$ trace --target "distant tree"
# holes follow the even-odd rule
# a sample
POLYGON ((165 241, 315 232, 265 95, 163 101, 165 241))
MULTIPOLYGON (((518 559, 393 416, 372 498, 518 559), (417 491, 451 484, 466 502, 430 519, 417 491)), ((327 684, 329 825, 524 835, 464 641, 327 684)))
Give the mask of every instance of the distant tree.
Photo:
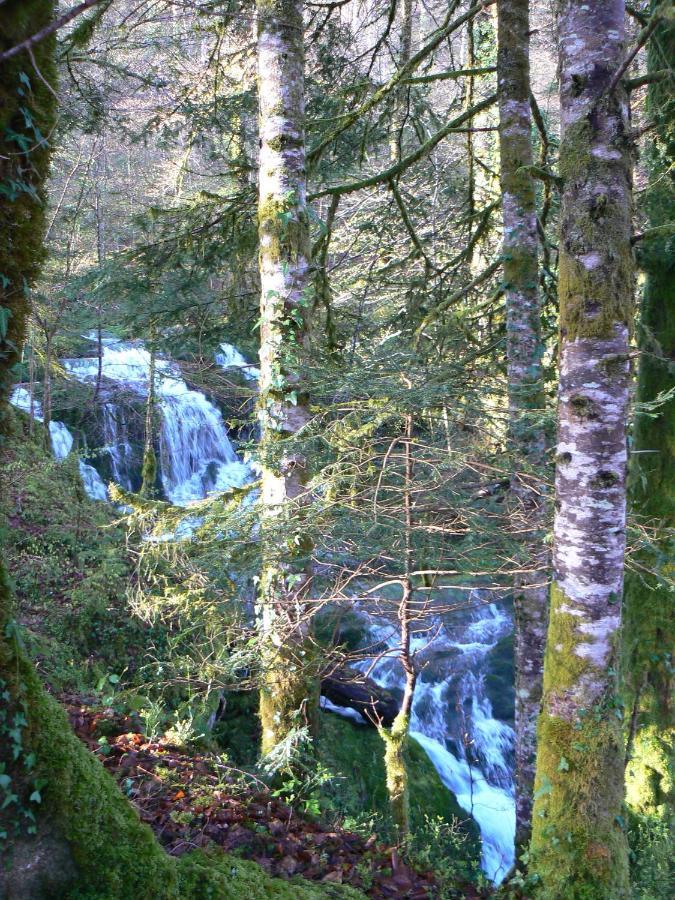
POLYGON ((509 439, 513 461, 510 494, 512 529, 527 551, 522 566, 525 573, 514 576, 515 643, 516 815, 517 844, 525 844, 529 838, 536 749, 536 725, 539 711, 548 604, 548 552, 544 543, 545 507, 540 476, 545 460, 545 441, 543 417, 545 403, 542 373, 543 346, 539 290, 537 217, 534 181, 531 171, 533 160, 531 131, 529 45, 529 0, 498 0, 498 84, 500 123, 500 165, 502 198, 504 287, 507 321, 507 371, 509 406, 509 439))
MULTIPOLYGON (((648 132, 645 156, 649 178, 646 202, 648 229, 638 247, 638 262, 646 274, 638 335, 640 356, 630 470, 630 495, 632 511, 653 539, 635 554, 626 581, 624 637, 624 679, 629 717, 627 757, 627 801, 635 811, 670 818, 675 797, 675 737, 673 663, 675 655, 675 612, 669 575, 672 579, 675 527, 675 399, 673 395, 675 348, 675 147, 675 102, 670 64, 675 53, 675 22, 664 18, 655 30, 649 44, 647 74, 653 81, 648 85, 646 111, 656 127, 648 132)), ((662 12, 667 4, 654 1, 650 7, 652 15, 662 12)))

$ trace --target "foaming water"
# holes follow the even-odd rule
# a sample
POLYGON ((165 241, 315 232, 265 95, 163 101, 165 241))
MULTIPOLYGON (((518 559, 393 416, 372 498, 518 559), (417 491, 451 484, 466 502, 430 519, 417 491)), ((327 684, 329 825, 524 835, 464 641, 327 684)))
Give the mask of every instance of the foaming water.
POLYGON ((241 370, 243 376, 248 380, 258 380, 260 376, 260 370, 246 361, 242 354, 232 345, 228 343, 220 343, 220 352, 215 354, 215 360, 218 365, 225 369, 230 368, 236 368, 241 370))
MULTIPOLYGON (((159 434, 159 465, 161 481, 167 498, 174 504, 185 506, 208 495, 244 485, 251 477, 250 468, 237 457, 219 409, 201 392, 191 389, 182 378, 179 367, 169 360, 157 359, 155 365, 155 390, 159 415, 161 420, 159 434)), ((101 375, 108 381, 115 383, 142 398, 147 397, 150 381, 150 353, 141 342, 124 342, 107 338, 102 343, 101 375)), ((104 428, 106 445, 115 479, 124 486, 130 486, 130 464, 131 452, 122 405, 107 399, 104 409, 104 428)), ((95 358, 64 360, 64 367, 77 379, 84 382, 93 382, 98 378, 99 360, 95 358)), ((241 356, 241 365, 248 365, 241 356)))
MULTIPOLYGON (((56 421, 50 421, 49 426, 50 437, 53 454, 57 460, 64 460, 71 452, 74 442, 73 435, 64 423, 56 421)), ((107 489, 97 470, 92 466, 79 459, 79 466, 80 473, 85 491, 92 499, 101 500, 108 500, 107 489)), ((31 413, 31 400, 29 391, 22 387, 18 387, 13 390, 9 400, 13 405, 27 413, 31 413)), ((37 421, 43 421, 42 408, 38 400, 33 397, 32 406, 33 418, 37 421)))
MULTIPOLYGON (((485 688, 485 676, 489 653, 512 626, 509 616, 495 603, 480 603, 468 623, 452 626, 439 619, 433 623, 433 629, 413 634, 412 649, 417 652, 422 669, 417 681, 410 727, 412 736, 424 748, 443 782, 456 796, 461 807, 474 818, 480 830, 482 841, 481 865, 487 876, 499 884, 514 862, 515 813, 513 767, 514 731, 508 724, 495 718, 485 688)), ((394 654, 399 642, 397 629, 390 624, 368 620, 367 644, 384 652, 371 671, 372 659, 357 664, 384 688, 403 689, 404 672, 394 654)))

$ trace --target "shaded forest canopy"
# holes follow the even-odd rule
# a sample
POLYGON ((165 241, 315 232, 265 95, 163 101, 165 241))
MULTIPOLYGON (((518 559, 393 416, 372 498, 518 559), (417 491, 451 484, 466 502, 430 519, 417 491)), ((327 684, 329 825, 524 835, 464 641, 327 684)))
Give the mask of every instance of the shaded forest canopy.
POLYGON ((0 897, 8 900, 152 898, 538 898, 542 900, 665 900, 673 895, 674 724, 673 719, 674 226, 673 11, 669 0, 474 0, 0 0, 0 897))

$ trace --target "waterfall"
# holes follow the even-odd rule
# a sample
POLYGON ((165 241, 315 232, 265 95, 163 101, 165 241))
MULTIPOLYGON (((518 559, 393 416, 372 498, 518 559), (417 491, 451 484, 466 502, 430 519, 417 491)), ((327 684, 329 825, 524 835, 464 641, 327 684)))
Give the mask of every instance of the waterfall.
MULTIPOLYGON (((57 460, 63 460, 69 455, 74 442, 73 435, 64 423, 52 420, 49 424, 49 428, 53 454, 57 460)), ((79 459, 79 468, 84 488, 90 498, 98 500, 107 500, 107 489, 97 470, 92 466, 79 459)), ((10 397, 10 402, 18 408, 30 414, 31 404, 29 391, 20 386, 14 389, 10 397)), ((33 398, 33 416, 36 421, 43 421, 42 408, 38 400, 33 398)))
POLYGON ((220 343, 221 352, 215 354, 215 360, 218 365, 225 369, 230 368, 235 368, 240 369, 244 377, 248 380, 258 380, 260 376, 260 370, 247 362, 243 356, 233 345, 226 343, 220 343))
MULTIPOLYGON (((155 389, 159 419, 159 470, 164 492, 173 504, 185 506, 212 493, 244 485, 251 477, 250 469, 237 457, 220 412, 201 392, 190 389, 182 377, 178 366, 169 360, 156 359, 155 389)), ((102 343, 102 377, 142 399, 147 398, 150 372, 150 353, 141 342, 125 342, 106 337, 102 343)), ((123 410, 112 398, 107 398, 103 411, 105 440, 114 478, 125 487, 130 485, 129 465, 131 453, 123 410)), ((95 357, 63 360, 64 367, 79 381, 92 383, 98 378, 99 360, 95 357)), ((222 355, 230 365, 247 366, 246 361, 232 348, 232 353, 222 355)))
POLYGON ((105 445, 102 449, 109 455, 114 482, 129 490, 133 488, 132 481, 130 475, 133 463, 133 453, 128 433, 128 424, 123 406, 107 402, 102 406, 103 416, 103 428, 105 445))
MULTIPOLYGON (((460 806, 473 816, 481 832, 482 845, 481 864, 487 876, 497 884, 502 880, 514 862, 515 813, 513 771, 514 731, 509 725, 494 718, 484 679, 489 653, 512 628, 511 620, 497 604, 481 601, 480 592, 475 592, 478 602, 468 623, 453 624, 451 617, 438 617, 412 636, 411 649, 417 652, 420 667, 410 724, 410 734, 425 750, 443 782, 455 795, 460 806)), ((400 642, 397 627, 379 620, 375 621, 360 611, 367 630, 366 646, 373 656, 357 663, 355 667, 365 672, 383 688, 403 691, 404 673, 395 653, 400 642)), ((323 702, 325 708, 354 719, 354 712, 323 702)))

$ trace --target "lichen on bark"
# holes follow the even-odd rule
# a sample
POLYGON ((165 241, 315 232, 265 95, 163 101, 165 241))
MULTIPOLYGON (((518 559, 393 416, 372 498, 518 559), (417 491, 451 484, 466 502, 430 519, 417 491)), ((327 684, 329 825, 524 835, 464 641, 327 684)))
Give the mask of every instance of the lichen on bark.
POLYGON ((261 424, 260 454, 262 466, 261 514, 262 562, 258 614, 262 644, 263 670, 260 704, 263 754, 267 754, 297 727, 313 730, 319 701, 308 652, 311 612, 308 602, 311 587, 311 543, 305 522, 307 459, 298 437, 310 420, 308 393, 303 381, 302 368, 309 335, 310 251, 306 191, 304 116, 304 55, 303 6, 301 0, 258 0, 258 84, 260 144, 258 221, 261 294, 261 322, 259 419, 261 424))
POLYGON ((622 714, 617 681, 625 541, 629 342, 633 313, 633 268, 631 246, 631 162, 628 142, 629 110, 625 88, 613 78, 624 58, 624 3, 562 0, 558 7, 562 135, 560 155, 563 184, 560 247, 560 366, 552 595, 539 726, 530 869, 540 877, 537 897, 618 900, 629 897, 627 844, 622 826, 623 774, 622 714))

